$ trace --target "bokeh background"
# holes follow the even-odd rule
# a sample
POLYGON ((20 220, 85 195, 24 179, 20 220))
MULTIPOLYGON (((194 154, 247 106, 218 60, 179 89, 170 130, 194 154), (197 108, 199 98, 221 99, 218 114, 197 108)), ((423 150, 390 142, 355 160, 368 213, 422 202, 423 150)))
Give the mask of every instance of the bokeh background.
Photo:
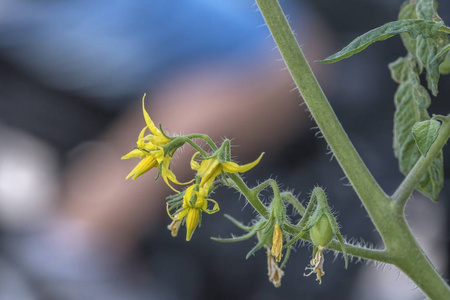
MULTIPOLYGON (((136 162, 119 160, 133 145, 144 123, 140 109, 140 98, 147 92, 147 109, 154 120, 172 133, 206 132, 218 140, 225 136, 234 139, 233 153, 242 164, 252 160, 262 151, 267 153, 258 167, 244 175, 251 185, 270 177, 275 178, 305 201, 315 184, 325 187, 332 207, 338 213, 343 235, 378 248, 380 240, 360 203, 317 131, 291 81, 259 13, 252 0, 179 1, 175 4, 164 1, 55 1, 1 0, 0 5, 0 299, 299 299, 423 299, 422 295, 406 277, 390 266, 354 263, 345 271, 342 257, 326 253, 324 282, 319 286, 313 277, 302 277, 313 250, 307 245, 292 253, 281 288, 275 289, 267 279, 266 253, 262 251, 245 261, 245 256, 256 240, 233 244, 221 244, 211 241, 208 237, 242 233, 221 215, 226 213, 248 223, 255 213, 235 191, 221 189, 213 196, 221 205, 220 213, 204 217, 192 240, 186 244, 183 228, 177 238, 172 238, 166 227, 170 221, 164 211, 164 199, 170 192, 161 181, 154 182, 155 170, 133 182, 123 180, 136 162)), ((392 149, 393 96, 397 85, 390 79, 388 63, 405 54, 399 37, 372 45, 362 53, 336 64, 314 67, 332 105, 363 159, 387 193, 392 193, 402 179, 392 149)), ((339 50, 356 36, 396 18, 401 1, 384 0, 292 1, 281 2, 310 61, 323 58, 339 50)), ((439 204, 434 204, 415 193, 407 208, 409 220, 421 244, 442 273, 448 278, 448 185, 449 163, 445 158, 446 180, 439 204)), ((449 111, 450 79, 444 75, 439 83, 440 95, 433 100, 431 112, 445 114, 449 111)), ((175 171, 184 180, 193 175, 185 166, 191 153, 187 149, 174 162, 175 171)), ((450 20, 450 3, 441 0, 439 11, 444 20, 450 20)))

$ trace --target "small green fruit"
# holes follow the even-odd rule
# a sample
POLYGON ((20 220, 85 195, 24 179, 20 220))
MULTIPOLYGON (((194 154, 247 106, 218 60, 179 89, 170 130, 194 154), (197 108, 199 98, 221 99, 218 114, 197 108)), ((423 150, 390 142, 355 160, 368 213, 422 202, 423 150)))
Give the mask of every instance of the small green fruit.
POLYGON ((330 223, 328 219, 324 213, 320 218, 310 230, 310 236, 314 245, 317 246, 325 247, 330 243, 334 236, 334 232, 333 231, 330 223))

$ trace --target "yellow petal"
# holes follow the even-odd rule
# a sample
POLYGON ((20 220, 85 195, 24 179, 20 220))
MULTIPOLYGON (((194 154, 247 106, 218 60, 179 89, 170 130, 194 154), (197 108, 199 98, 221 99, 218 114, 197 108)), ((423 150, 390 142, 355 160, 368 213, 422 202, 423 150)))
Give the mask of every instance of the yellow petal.
POLYGON ((209 187, 212 185, 216 178, 218 176, 221 174, 221 170, 220 168, 216 168, 214 172, 210 174, 207 174, 207 176, 203 177, 200 183, 200 185, 204 188, 209 191, 209 187))
POLYGON ((184 208, 186 209, 183 209, 173 217, 177 220, 181 220, 188 214, 189 210, 189 208, 184 208))
POLYGON ((212 202, 214 205, 212 209, 211 210, 207 209, 207 203, 202 210, 202 211, 209 214, 213 214, 219 211, 220 210, 219 205, 215 200, 211 199, 206 199, 207 202, 212 202))
POLYGON ((168 159, 168 163, 170 164, 170 159, 172 158, 168 156, 164 156, 164 149, 160 147, 159 148, 158 150, 152 151, 152 155, 154 156, 158 163, 158 164, 162 164, 164 161, 164 160, 168 159))
POLYGON ((201 210, 207 206, 207 202, 203 196, 197 191, 194 191, 194 192, 197 196, 196 200, 193 206, 193 207, 201 210))
POLYGON ((191 183, 196 179, 193 179, 187 182, 183 183, 178 181, 176 178, 175 174, 168 168, 168 165, 165 160, 162 168, 162 172, 161 174, 166 184, 174 191, 178 193, 180 192, 174 188, 173 187, 170 183, 169 180, 174 183, 180 185, 186 185, 191 183))
MULTIPOLYGON (((210 177, 219 167, 220 163, 218 159, 216 158, 211 158, 202 161, 200 167, 197 171, 198 172, 198 176, 203 177, 201 178, 210 177)), ((209 179, 204 179, 206 180, 210 179, 208 178, 209 179)))
POLYGON ((194 154, 191 159, 190 166, 191 164, 191 169, 196 170, 196 171, 200 168, 200 164, 199 163, 195 161, 196 155, 197 157, 200 153, 201 152, 198 152, 194 153, 194 154))
POLYGON ((170 213, 169 204, 170 203, 166 203, 166 211, 168 215, 172 220, 176 220, 176 216, 178 215, 174 216, 170 213))
POLYGON ((219 159, 215 158, 211 158, 202 161, 197 171, 197 177, 198 175, 201 179, 201 183, 200 184, 202 187, 207 185, 209 186, 221 172, 219 159))
POLYGON ((194 184, 192 185, 186 189, 185 194, 183 198, 183 207, 186 208, 186 207, 190 207, 190 201, 194 193, 194 188, 198 185, 194 184))
POLYGON ((169 180, 172 181, 172 182, 180 185, 187 184, 191 183, 193 180, 190 180, 192 181, 186 183, 182 183, 178 182, 173 172, 166 166, 163 166, 167 164, 163 163, 165 164, 163 165, 161 174, 166 185, 174 191, 178 193, 180 192, 172 186, 169 181, 169 180))
POLYGON ((142 99, 142 106, 144 118, 148 128, 154 135, 158 135, 161 134, 159 130, 151 119, 148 113, 145 108, 145 103, 144 105, 146 95, 145 93, 142 99))
POLYGON ((221 168, 224 172, 231 173, 241 173, 246 172, 251 169, 259 163, 262 158, 264 154, 265 153, 262 153, 257 160, 254 161, 245 165, 240 166, 237 164, 233 162, 229 162, 221 163, 221 168))
POLYGON ((157 161, 155 159, 151 154, 140 161, 135 167, 129 174, 126 178, 127 179, 131 177, 131 175, 133 180, 137 178, 157 165, 157 161))
POLYGON ((144 127, 141 131, 138 137, 138 141, 144 138, 145 132, 147 128, 148 127, 144 127))
POLYGON ((154 143, 155 144, 159 146, 163 146, 167 144, 167 143, 171 141, 161 133, 161 135, 157 135, 153 136, 153 139, 152 139, 154 143))
POLYGON ((196 208, 190 208, 187 214, 186 221, 186 232, 187 230, 186 237, 186 241, 190 241, 191 238, 199 222, 200 214, 200 210, 196 208))
POLYGON ((141 157, 143 155, 142 151, 138 149, 135 149, 131 151, 125 155, 120 158, 123 160, 136 157, 141 157))

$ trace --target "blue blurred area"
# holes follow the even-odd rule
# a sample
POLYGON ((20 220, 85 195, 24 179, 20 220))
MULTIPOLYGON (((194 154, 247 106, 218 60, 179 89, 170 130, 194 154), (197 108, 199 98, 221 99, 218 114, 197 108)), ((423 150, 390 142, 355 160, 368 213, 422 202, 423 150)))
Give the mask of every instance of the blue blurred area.
POLYGON ((218 59, 251 60, 252 55, 265 39, 268 31, 256 29, 263 21, 252 1, 228 1, 182 0, 175 3, 162 0, 148 1, 45 1, 7 0, 0 3, 0 53, 5 57, 36 77, 50 87, 92 98, 107 106, 117 106, 123 98, 156 86, 163 81, 168 75, 195 64, 218 59))

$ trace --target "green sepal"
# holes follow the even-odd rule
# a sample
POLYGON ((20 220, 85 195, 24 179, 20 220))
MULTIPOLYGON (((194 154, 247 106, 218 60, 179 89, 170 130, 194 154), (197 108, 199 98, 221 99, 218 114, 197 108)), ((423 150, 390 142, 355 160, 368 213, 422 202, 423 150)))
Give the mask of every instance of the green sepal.
POLYGON ((172 137, 169 137, 169 136, 165 134, 164 129, 163 131, 162 126, 160 123, 159 126, 158 126, 160 130, 164 137, 165 137, 171 140, 175 138, 172 137))
POLYGON ((264 233, 264 230, 258 231, 257 233, 258 239, 258 243, 247 253, 246 258, 247 259, 254 254, 263 247, 269 245, 270 245, 270 241, 272 237, 273 228, 271 231, 264 233))
POLYGON ((251 238, 255 235, 256 231, 257 230, 253 230, 241 236, 234 237, 228 238, 211 237, 212 240, 219 242, 227 243, 234 242, 239 242, 247 240, 251 238))
POLYGON ((227 214, 225 214, 224 217, 226 218, 239 228, 246 231, 250 231, 257 226, 258 223, 252 226, 247 226, 242 223, 238 221, 234 218, 231 216, 227 214))
POLYGON ((227 162, 231 160, 231 159, 230 140, 226 139, 225 139, 222 144, 216 152, 215 152, 220 162, 227 162))
POLYGON ((171 141, 165 145, 163 147, 164 152, 164 156, 168 155, 173 156, 176 150, 184 145, 186 141, 186 138, 184 137, 173 137, 175 138, 171 138, 171 141))
POLYGON ((243 230, 248 231, 247 233, 241 236, 227 238, 211 237, 212 240, 219 242, 238 242, 243 241, 249 239, 255 235, 260 229, 264 222, 261 220, 252 226, 247 226, 238 221, 234 218, 229 215, 225 214, 225 217, 229 220, 235 225, 239 228, 243 230))
POLYGON ((349 261, 347 251, 345 245, 344 239, 342 235, 341 235, 339 231, 336 234, 336 236, 341 247, 341 250, 344 258, 345 266, 346 270, 348 267, 348 265, 349 261))

